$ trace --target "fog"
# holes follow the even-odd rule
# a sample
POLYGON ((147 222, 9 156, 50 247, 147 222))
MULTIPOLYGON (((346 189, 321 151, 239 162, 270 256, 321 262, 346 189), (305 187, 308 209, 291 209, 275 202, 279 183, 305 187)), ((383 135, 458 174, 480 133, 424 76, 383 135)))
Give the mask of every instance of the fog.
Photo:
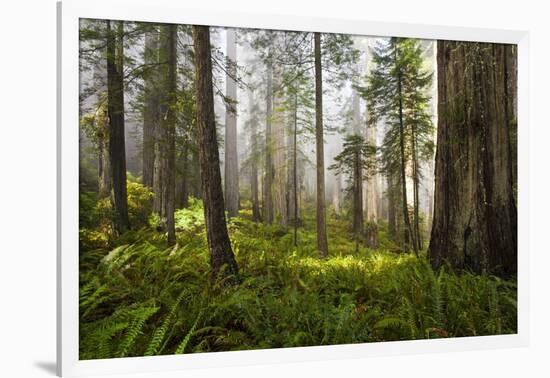
MULTIPOLYGON (((239 167, 239 190, 243 199, 249 196, 246 162, 251 153, 250 131, 247 127, 255 116, 259 144, 265 143, 267 73, 265 55, 270 46, 252 46, 256 37, 266 31, 234 29, 237 37, 236 58, 231 62, 227 57, 227 28, 211 28, 211 39, 216 117, 219 143, 220 169, 224 172, 225 156, 224 142, 226 113, 229 107, 225 93, 228 78, 236 82, 237 97, 233 105, 236 112, 238 161, 239 167), (228 64, 235 64, 235 77, 231 79, 227 71, 228 64), (252 107, 256 105, 256 114, 252 114, 252 107)), ((351 68, 354 73, 342 79, 337 65, 325 70, 323 78, 323 110, 325 178, 327 203, 338 210, 343 204, 349 177, 336 175, 329 167, 343 148, 343 137, 353 131, 360 133, 378 147, 382 145, 387 128, 385 119, 376 120, 374 135, 369 136, 366 125, 370 115, 366 99, 354 88, 367 86, 368 79, 374 66, 372 49, 378 44, 388 44, 388 37, 351 36, 352 47, 358 51, 358 56, 351 68)), ((135 177, 140 177, 142 169, 143 118, 140 101, 144 80, 140 75, 130 76, 144 64, 145 38, 138 35, 124 45, 127 64, 125 71, 128 75, 125 90, 125 122, 127 170, 135 177)), ((313 199, 316 190, 315 139, 315 111, 314 101, 307 106, 300 106, 297 110, 296 130, 298 135, 298 179, 301 195, 304 201, 313 199)), ((273 121, 274 133, 280 132, 273 152, 275 170, 290 171, 289 161, 291 145, 292 117, 284 94, 273 93, 273 121)), ((81 57, 81 114, 96 112, 101 101, 101 93, 105 91, 106 69, 105 62, 97 57, 91 64, 81 57)), ((365 210, 382 214, 386 211, 384 203, 387 184, 384 175, 377 172, 366 180, 363 197, 365 210), (376 198, 369 208, 369 196, 376 198)), ((188 75, 182 72, 192 70, 192 38, 185 27, 178 32, 178 87, 181 89, 191 85, 188 75)), ((420 210, 427 218, 431 217, 433 202, 433 157, 420 166, 421 180, 419 198, 420 210)), ((433 73, 436 66, 434 41, 423 40, 418 42, 422 49, 423 69, 433 73)), ((93 170, 98 161, 90 151, 92 147, 89 138, 81 131, 81 165, 93 170)), ((428 92, 432 122, 436 126, 437 83, 434 74, 434 79, 428 92)), ((313 91, 314 70, 312 65, 302 75, 309 83, 303 84, 302 91, 313 91)), ((313 33, 300 33, 303 38, 300 48, 306 51, 313 51, 313 33)), ((275 48, 285 45, 288 33, 274 31, 269 35, 277 44, 275 48)), ((274 86, 289 67, 273 64, 274 86)), ((413 198, 412 178, 409 173, 407 190, 409 199, 413 198)), ((262 194, 263 177, 265 173, 260 170, 259 186, 262 194)), ((81 42, 81 49, 88 47, 88 42, 81 42)), ((264 163, 261 156, 257 159, 261 168, 264 163)), ((280 51, 281 61, 288 52, 280 51)), ((312 100, 312 93, 304 93, 312 100)))

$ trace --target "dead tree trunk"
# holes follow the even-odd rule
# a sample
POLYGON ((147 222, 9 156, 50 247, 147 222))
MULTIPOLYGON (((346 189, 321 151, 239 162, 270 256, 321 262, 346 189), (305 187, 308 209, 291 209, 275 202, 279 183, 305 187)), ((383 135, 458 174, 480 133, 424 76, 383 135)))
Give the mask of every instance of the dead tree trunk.
POLYGON ((515 275, 517 268, 517 211, 513 191, 514 181, 511 167, 513 160, 510 151, 510 125, 507 118, 507 103, 511 94, 506 88, 511 80, 506 71, 506 60, 514 47, 510 45, 438 41, 437 52, 438 74, 438 143, 435 164, 435 192, 433 225, 429 249, 429 257, 433 266, 438 267, 447 261, 455 269, 467 269, 475 272, 495 274, 506 277, 515 275))
POLYGON ((215 120, 210 39, 209 26, 193 26, 193 37, 195 53, 196 96, 197 100, 197 131, 200 167, 201 171, 201 188, 204 205, 204 213, 212 274, 215 279, 224 278, 223 283, 237 283, 238 267, 231 246, 226 224, 224 200, 222 188, 215 120))

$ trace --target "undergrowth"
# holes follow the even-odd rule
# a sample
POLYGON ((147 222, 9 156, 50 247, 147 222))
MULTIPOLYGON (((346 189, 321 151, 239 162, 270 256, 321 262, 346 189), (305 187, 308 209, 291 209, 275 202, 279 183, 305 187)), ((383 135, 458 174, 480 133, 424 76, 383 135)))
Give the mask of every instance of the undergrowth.
POLYGON ((424 255, 417 258, 411 254, 394 254, 384 232, 380 233, 382 250, 371 250, 361 247, 357 252, 345 220, 333 218, 328 222, 330 258, 320 259, 315 248, 314 218, 306 212, 302 226, 298 231, 298 246, 294 246, 293 231, 279 226, 251 222, 248 209, 227 223, 243 281, 240 285, 223 289, 209 280, 209 265, 201 202, 193 199, 189 208, 176 212, 177 247, 166 247, 164 234, 155 231, 154 219, 149 218, 149 225, 110 241, 107 247, 96 248, 94 243, 81 243, 80 266, 80 358, 85 359, 303 346, 516 333, 516 283, 497 278, 466 273, 456 274, 447 269, 433 270, 424 255))

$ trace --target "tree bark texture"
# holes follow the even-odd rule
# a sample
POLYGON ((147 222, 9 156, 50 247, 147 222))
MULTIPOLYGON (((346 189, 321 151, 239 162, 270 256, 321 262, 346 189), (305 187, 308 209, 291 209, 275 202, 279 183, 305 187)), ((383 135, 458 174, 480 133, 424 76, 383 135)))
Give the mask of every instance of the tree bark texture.
POLYGON ((162 153, 161 152, 163 178, 164 184, 162 190, 163 204, 161 215, 166 221, 167 241, 170 246, 176 244, 174 215, 175 209, 175 187, 176 169, 175 165, 176 161, 175 147, 176 109, 175 109, 177 98, 177 25, 171 24, 163 27, 163 32, 162 46, 167 62, 165 92, 165 96, 162 107, 162 118, 161 127, 163 128, 162 153))
POLYGON ((99 198, 106 198, 111 195, 112 187, 112 183, 110 163, 109 152, 109 124, 107 111, 102 109, 96 120, 96 126, 100 131, 98 150, 98 192, 99 198))
POLYGON ((316 213, 317 227, 317 248, 322 257, 328 256, 328 246, 326 226, 325 186, 324 177, 324 149, 323 126, 322 76, 321 51, 321 35, 317 31, 314 35, 315 81, 315 95, 316 117, 315 121, 316 129, 316 176, 317 182, 316 191, 317 215, 316 213))
POLYGON ((266 66, 267 83, 266 94, 266 118, 265 141, 265 169, 264 192, 264 207, 263 212, 265 221, 270 224, 273 222, 273 202, 272 185, 274 177, 274 173, 272 157, 272 133, 273 99, 273 87, 272 83, 273 77, 273 70, 271 61, 269 59, 266 66))
MULTIPOLYGON (((156 81, 158 80, 158 68, 153 68, 148 71, 144 78, 144 93, 145 97, 144 101, 143 120, 142 157, 142 181, 144 185, 152 189, 153 187, 153 182, 155 158, 155 140, 156 130, 159 120, 159 108, 158 97, 159 95, 156 81)), ((155 30, 150 30, 145 36, 145 43, 144 64, 149 65, 158 64, 159 33, 155 30)))
MULTIPOLYGON (((257 163, 259 155, 258 146, 258 131, 257 118, 255 117, 251 120, 250 131, 250 143, 251 155, 252 157, 250 161, 250 185, 251 191, 252 213, 252 217, 253 221, 260 221, 261 219, 259 196, 258 169, 258 165, 257 163)), ((249 101, 248 99, 249 109, 251 109, 255 99, 253 95, 253 91, 249 89, 249 101)))
POLYGON ((356 239, 359 239, 362 234, 364 229, 363 206, 363 180, 361 160, 361 155, 359 150, 357 150, 354 157, 353 184, 353 231, 356 239))
POLYGON ((239 184, 238 165, 237 142, 237 86, 234 79, 236 76, 236 37, 234 29, 228 29, 226 33, 226 51, 227 59, 226 72, 226 93, 229 103, 226 107, 225 118, 225 162, 224 166, 225 178, 224 182, 225 188, 225 203, 229 218, 238 216, 239 206, 239 184))
POLYGON ((107 21, 107 79, 108 101, 109 135, 109 154, 112 182, 112 191, 111 200, 114 214, 113 225, 115 233, 122 234, 130 228, 128 213, 127 195, 125 141, 123 62, 123 22, 117 20, 116 29, 111 28, 111 21, 107 21))
POLYGON ((393 173, 389 172, 387 176, 387 191, 386 191, 388 211, 387 210, 388 216, 388 230, 389 234, 394 241, 397 236, 397 231, 396 202, 395 197, 393 192, 392 194, 392 189, 394 186, 395 179, 393 173))
POLYGON ((182 161, 181 186, 181 191, 180 195, 181 201, 181 207, 186 208, 189 203, 189 178, 190 174, 189 165, 189 159, 188 154, 189 150, 188 145, 189 141, 186 140, 181 157, 182 161))
MULTIPOLYGON (((404 117, 403 110, 402 78, 400 72, 398 71, 397 84, 397 88, 399 100, 399 128, 400 150, 400 160, 401 188, 402 202, 403 218, 405 226, 406 235, 405 240, 405 244, 412 243, 415 254, 418 255, 418 251, 411 224, 408 209, 408 207, 406 177, 405 133, 404 117)), ((397 48, 395 51, 395 62, 398 63, 397 52, 397 48)), ((400 70, 399 66, 398 70, 400 70)))
POLYGON ((214 278, 226 277, 225 283, 236 282, 238 275, 238 267, 231 246, 226 225, 224 200, 222 188, 215 120, 212 74, 212 68, 209 26, 193 26, 193 39, 195 47, 195 67, 197 99, 197 132, 201 173, 201 185, 207 236, 212 272, 214 278))
POLYGON ((271 135, 272 147, 271 151, 273 166, 273 178, 272 187, 273 199, 274 217, 284 226, 288 226, 288 218, 287 195, 288 189, 287 184, 287 180, 286 135, 286 119, 283 109, 283 94, 281 88, 283 84, 283 79, 284 71, 280 65, 276 65, 273 69, 273 86, 274 90, 273 99, 272 134, 271 135))
POLYGON ((517 212, 513 189, 514 183, 510 137, 512 130, 509 123, 507 106, 515 101, 510 99, 515 93, 509 91, 511 78, 507 72, 507 62, 515 59, 515 49, 512 45, 445 41, 438 41, 437 49, 438 77, 438 143, 435 164, 435 189, 433 225, 428 255, 433 266, 438 267, 447 261, 453 268, 471 270, 475 272, 494 274, 506 277, 517 275, 517 212))
POLYGON ((298 189, 297 156, 297 142, 298 104, 298 95, 299 94, 295 93, 294 102, 293 136, 292 140, 293 150, 292 157, 293 155, 292 172, 292 194, 288 200, 293 204, 289 209, 292 213, 293 224, 294 232, 294 245, 297 246, 298 213, 298 189))
MULTIPOLYGON (((378 223, 379 194, 378 181, 378 172, 373 172, 375 173, 370 174, 366 182, 366 216, 367 222, 378 223)), ((377 142, 376 135, 377 132, 376 123, 371 124, 367 124, 366 133, 366 141, 372 146, 377 146, 377 142)))

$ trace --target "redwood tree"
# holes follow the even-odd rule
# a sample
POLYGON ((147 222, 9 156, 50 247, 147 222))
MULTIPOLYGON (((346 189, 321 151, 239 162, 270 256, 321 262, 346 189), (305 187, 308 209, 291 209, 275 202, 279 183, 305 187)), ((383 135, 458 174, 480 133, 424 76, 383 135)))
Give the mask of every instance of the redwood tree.
POLYGON ((274 172, 272 157, 272 127, 273 105, 273 69, 271 59, 271 50, 266 63, 267 86, 266 93, 266 115, 265 138, 265 172, 263 213, 265 222, 269 223, 273 223, 273 197, 272 188, 274 172))
POLYGON ((108 145, 112 184, 112 193, 111 197, 114 215, 113 220, 114 231, 119 234, 128 230, 130 226, 128 217, 127 186, 125 143, 124 93, 123 54, 123 21, 117 21, 116 29, 111 27, 111 21, 106 21, 107 25, 107 81, 108 103, 109 135, 109 141, 108 145))
POLYGON ((195 52, 196 87, 197 105, 197 134, 199 150, 199 158, 201 174, 201 186, 207 237, 213 278, 224 277, 228 278, 223 282, 230 283, 236 282, 238 274, 238 267, 234 257, 227 231, 220 169, 215 120, 212 74, 212 67, 209 26, 193 26, 193 37, 195 52))
POLYGON ((510 139, 516 125, 510 119, 510 96, 515 96, 516 90, 510 87, 509 61, 516 61, 515 49, 512 45, 447 41, 438 41, 437 52, 438 74, 438 142, 435 165, 435 193, 433 226, 428 254, 432 265, 437 267, 446 262, 456 269, 466 269, 481 273, 497 274, 505 277, 515 275, 517 268, 517 212, 514 194, 513 156, 510 139))
MULTIPOLYGON (((158 100, 159 94, 157 81, 159 81, 158 73, 158 69, 150 69, 145 72, 143 77, 144 85, 143 124, 142 155, 142 182, 146 187, 153 188, 154 167, 155 157, 155 136, 159 118, 159 105, 158 100)), ((158 55, 159 34, 155 25, 145 33, 144 64, 152 66, 159 63, 158 55)))
POLYGON ((163 176, 162 197, 161 217, 166 220, 167 241, 170 246, 176 243, 174 214, 175 210, 175 184, 176 170, 175 139, 177 118, 175 109, 177 98, 176 92, 177 88, 177 25, 171 24, 163 27, 161 34, 162 38, 162 56, 165 56, 167 63, 164 70, 165 84, 165 94, 161 106, 162 121, 160 125, 162 129, 162 150, 160 156, 163 176))
POLYGON ((227 61, 226 68, 226 95, 228 102, 226 106, 225 121, 225 162, 224 166, 225 176, 225 203, 229 218, 238 216, 239 206, 239 175, 237 145, 237 114, 236 110, 237 94, 237 87, 235 79, 237 74, 236 65, 236 38, 234 29, 227 29, 226 34, 227 61))
POLYGON ((326 226, 325 184, 324 169, 324 150, 323 127, 322 74, 321 51, 321 35, 317 31, 314 35, 315 88, 315 110, 316 116, 315 120, 316 140, 316 163, 317 191, 317 210, 316 214, 317 226, 317 248, 323 258, 328 256, 328 246, 326 226))

